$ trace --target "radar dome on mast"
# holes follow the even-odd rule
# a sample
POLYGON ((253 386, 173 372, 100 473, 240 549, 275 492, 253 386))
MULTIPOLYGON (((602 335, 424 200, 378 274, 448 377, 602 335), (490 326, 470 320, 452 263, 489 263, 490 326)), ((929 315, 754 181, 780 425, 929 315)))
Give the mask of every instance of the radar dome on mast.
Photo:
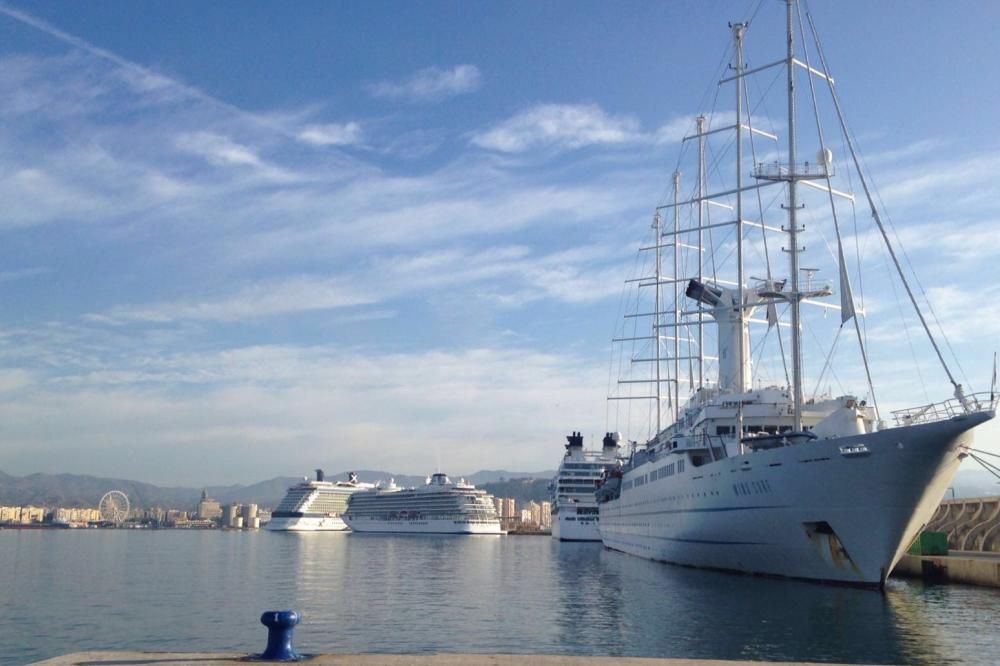
POLYGON ((821 165, 827 166, 832 164, 833 160, 833 153, 831 149, 825 148, 817 151, 816 158, 817 163, 821 165))

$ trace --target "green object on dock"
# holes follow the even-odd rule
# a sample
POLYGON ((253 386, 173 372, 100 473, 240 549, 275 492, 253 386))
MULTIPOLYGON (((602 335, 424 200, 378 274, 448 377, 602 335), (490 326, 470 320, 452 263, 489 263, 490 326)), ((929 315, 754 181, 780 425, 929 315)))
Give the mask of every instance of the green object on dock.
POLYGON ((917 538, 909 548, 907 552, 912 555, 922 555, 926 556, 930 555, 941 556, 948 555, 948 547, 947 534, 943 532, 927 531, 923 531, 917 538))

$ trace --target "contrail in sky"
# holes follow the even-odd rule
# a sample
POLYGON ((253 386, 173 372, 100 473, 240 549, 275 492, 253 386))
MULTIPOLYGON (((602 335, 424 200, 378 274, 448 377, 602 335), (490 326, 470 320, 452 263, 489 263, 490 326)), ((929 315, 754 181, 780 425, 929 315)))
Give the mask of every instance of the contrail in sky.
POLYGON ((141 77, 157 86, 169 86, 183 93, 187 96, 228 111, 256 124, 267 128, 291 139, 298 139, 297 135, 281 125, 219 99, 195 87, 159 73, 149 68, 131 61, 85 40, 61 30, 47 22, 21 10, 0 2, 0 13, 42 32, 70 46, 84 51, 141 77))

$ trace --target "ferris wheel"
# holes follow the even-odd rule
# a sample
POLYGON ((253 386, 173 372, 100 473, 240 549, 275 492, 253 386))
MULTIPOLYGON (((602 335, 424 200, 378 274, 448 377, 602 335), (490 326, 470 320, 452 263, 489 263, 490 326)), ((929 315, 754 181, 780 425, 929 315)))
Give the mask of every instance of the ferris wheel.
POLYGON ((99 504, 99 510, 102 520, 117 525, 121 525, 128 517, 130 505, 127 495, 123 491, 117 490, 111 490, 103 495, 99 504))

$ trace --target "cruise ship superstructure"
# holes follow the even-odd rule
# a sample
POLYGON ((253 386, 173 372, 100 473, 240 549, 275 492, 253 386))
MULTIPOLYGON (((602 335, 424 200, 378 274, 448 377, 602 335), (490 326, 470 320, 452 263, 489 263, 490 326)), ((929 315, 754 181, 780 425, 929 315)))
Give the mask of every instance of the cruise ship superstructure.
POLYGON ((272 531, 344 531, 348 529, 342 517, 347 505, 348 498, 355 492, 374 487, 373 484, 359 482, 356 474, 350 472, 346 481, 327 481, 322 470, 317 469, 315 481, 307 479, 289 489, 286 495, 272 513, 271 520, 263 527, 272 531))
MULTIPOLYGON (((643 371, 620 379, 611 400, 639 400, 651 406, 647 438, 631 440, 627 463, 612 470, 598 492, 600 534, 605 546, 644 558, 699 567, 879 587, 930 518, 971 445, 973 428, 995 417, 996 392, 968 394, 958 382, 922 310, 862 169, 811 16, 786 0, 781 55, 744 65, 745 23, 733 23, 729 65, 717 82, 735 98, 735 108, 697 117, 685 142, 687 188, 679 165, 674 173, 672 194, 653 212, 653 241, 642 247, 648 272, 629 282, 649 298, 630 315, 616 341, 632 346, 622 364, 643 371), (871 359, 863 299, 855 298, 852 284, 877 242, 888 252, 883 266, 895 267, 900 300, 915 311, 927 357, 937 360, 952 389, 951 400, 893 411, 887 424, 877 402, 871 359), (834 288, 815 279, 816 269, 799 265, 807 246, 814 249, 809 261, 830 261, 839 299, 829 302, 834 288), (761 119, 770 91, 787 115, 773 125, 761 119), (862 394, 818 390, 844 381, 866 386, 862 394), (830 144, 835 138, 847 157, 836 169, 830 144), (810 362, 812 394, 805 392, 804 358, 810 362), (816 161, 802 161, 795 151, 804 144, 816 161), (848 230, 855 245, 871 239, 865 250, 848 245, 848 230), (799 115, 810 131, 796 135, 799 115), (820 96, 832 103, 832 109, 818 110, 820 96), (854 216, 856 198, 867 217, 854 216), (812 36, 811 43, 796 50, 804 35, 812 36), (853 339, 857 350, 839 352, 853 339), (723 155, 733 159, 734 170, 723 164, 723 155), (841 167, 854 175, 839 180, 841 167), (748 99, 751 90, 765 99, 748 99)), ((884 278, 864 285, 891 303, 893 295, 884 278)), ((920 377, 906 364, 904 369, 916 384, 920 377)), ((978 313, 973 307, 965 312, 972 324, 978 313)), ((883 344, 883 353, 899 353, 883 344)))
POLYGON ((577 431, 567 437, 566 451, 560 463, 557 474, 552 483, 552 537, 561 541, 602 541, 598 528, 599 514, 595 491, 608 471, 616 466, 619 447, 617 433, 609 433, 604 437, 602 449, 598 451, 584 450, 583 436, 577 431))
POLYGON ((427 478, 425 485, 413 488, 401 488, 391 481, 388 485, 374 488, 351 495, 344 517, 346 524, 356 532, 463 534, 499 535, 503 533, 491 496, 464 481, 452 482, 444 473, 436 473, 427 478))

